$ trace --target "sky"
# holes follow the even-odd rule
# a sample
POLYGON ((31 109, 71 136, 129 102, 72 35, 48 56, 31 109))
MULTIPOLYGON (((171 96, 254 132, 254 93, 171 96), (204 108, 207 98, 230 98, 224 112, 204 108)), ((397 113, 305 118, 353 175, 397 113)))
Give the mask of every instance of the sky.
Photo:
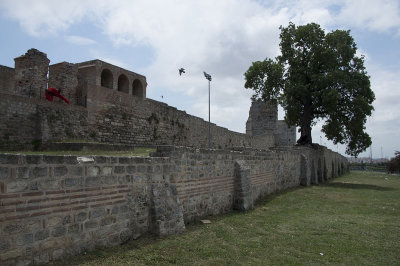
MULTIPOLYGON (((394 156, 394 151, 400 151, 400 120, 398 116, 400 107, 400 0, 297 0, 217 0, 115 0, 111 1, 99 0, 0 0, 0 26, 2 38, 0 45, 0 65, 14 67, 14 58, 24 54, 32 47, 46 53, 52 64, 66 61, 74 64, 96 58, 146 76, 148 84, 146 97, 164 102, 208 121, 208 83, 203 74, 203 70, 211 75, 211 122, 234 131, 244 133, 253 91, 244 89, 244 74, 254 61, 259 61, 279 55, 279 26, 288 26, 289 22, 302 25, 312 22, 318 23, 327 33, 335 29, 349 30, 358 47, 358 55, 365 55, 365 64, 376 99, 373 103, 375 110, 365 126, 374 144, 358 157, 389 158, 394 156), (180 76, 177 70, 185 67, 186 73, 180 76)), ((313 142, 322 144, 333 150, 345 154, 345 145, 334 145, 321 134, 322 121, 313 127, 313 142)), ((278 116, 283 119, 283 109, 278 116)))

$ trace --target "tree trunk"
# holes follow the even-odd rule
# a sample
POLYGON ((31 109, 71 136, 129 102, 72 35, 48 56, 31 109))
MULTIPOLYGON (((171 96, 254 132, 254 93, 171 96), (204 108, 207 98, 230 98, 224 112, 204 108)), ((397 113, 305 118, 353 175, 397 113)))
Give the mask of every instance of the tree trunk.
POLYGON ((312 118, 312 101, 310 96, 308 100, 307 98, 307 102, 304 107, 304 112, 301 120, 300 131, 301 135, 297 142, 298 144, 303 145, 312 144, 311 126, 312 118))
POLYGON ((302 125, 300 128, 301 135, 297 142, 297 143, 301 145, 312 144, 311 126, 311 122, 307 125, 302 125))

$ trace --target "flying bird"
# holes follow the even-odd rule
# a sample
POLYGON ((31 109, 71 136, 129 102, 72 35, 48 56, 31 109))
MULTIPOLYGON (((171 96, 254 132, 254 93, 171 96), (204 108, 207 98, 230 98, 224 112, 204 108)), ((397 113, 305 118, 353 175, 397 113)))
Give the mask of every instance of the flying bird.
POLYGON ((184 68, 180 68, 179 71, 179 75, 182 75, 180 74, 185 73, 185 69, 184 68))

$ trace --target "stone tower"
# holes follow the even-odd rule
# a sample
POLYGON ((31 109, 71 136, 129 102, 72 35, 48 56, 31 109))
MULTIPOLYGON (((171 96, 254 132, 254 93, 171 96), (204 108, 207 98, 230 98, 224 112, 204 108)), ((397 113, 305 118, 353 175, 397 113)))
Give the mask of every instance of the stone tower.
MULTIPOLYGON (((76 64, 66 62, 62 62, 57 64, 51 65, 49 68, 49 87, 53 87, 59 90, 62 95, 69 100, 71 104, 77 104, 77 99, 78 75, 78 65, 76 64)), ((55 99, 58 101, 63 101, 59 99, 55 99)))
POLYGON ((265 102, 258 100, 260 101, 253 101, 251 105, 249 113, 249 117, 246 124, 246 134, 252 136, 256 136, 261 135, 272 132, 275 130, 278 117, 278 108, 276 104, 272 104, 267 106, 265 102))
POLYGON ((44 91, 47 87, 47 77, 50 60, 48 59, 46 54, 35 49, 29 49, 26 54, 21 56, 14 59, 15 63, 15 89, 17 94, 29 97, 39 98, 44 95, 44 91))
POLYGON ((258 136, 262 135, 271 134, 274 136, 275 144, 277 146, 288 146, 295 145, 296 137, 296 127, 289 127, 284 120, 278 120, 278 108, 277 104, 267 104, 261 100, 252 102, 249 113, 249 117, 246 124, 246 134, 252 136, 258 136))

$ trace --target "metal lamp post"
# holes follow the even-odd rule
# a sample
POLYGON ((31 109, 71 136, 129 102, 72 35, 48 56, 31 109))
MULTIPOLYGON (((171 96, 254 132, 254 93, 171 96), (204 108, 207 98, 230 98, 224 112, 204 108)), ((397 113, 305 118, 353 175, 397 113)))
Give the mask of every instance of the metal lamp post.
POLYGON ((210 74, 207 74, 206 72, 202 72, 204 73, 204 75, 209 82, 208 90, 209 94, 208 92, 209 99, 208 104, 209 102, 209 116, 208 133, 208 145, 209 149, 211 147, 210 140, 210 83, 212 79, 210 74))

